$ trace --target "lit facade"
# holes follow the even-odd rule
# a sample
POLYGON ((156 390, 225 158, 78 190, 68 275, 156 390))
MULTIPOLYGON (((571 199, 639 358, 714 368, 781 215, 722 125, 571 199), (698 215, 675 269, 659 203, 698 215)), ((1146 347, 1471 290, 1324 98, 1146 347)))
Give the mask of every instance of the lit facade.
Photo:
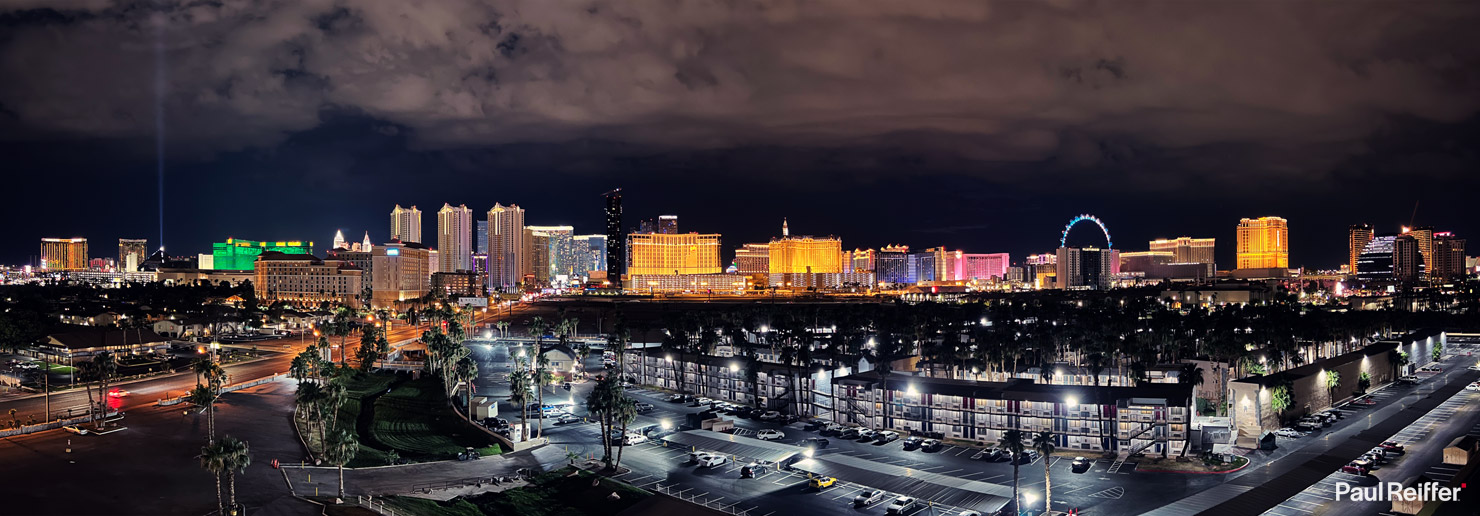
POLYGON ((147 239, 129 239, 119 238, 118 270, 122 272, 137 272, 148 256, 147 239))
POLYGON ((359 308, 362 288, 362 270, 350 262, 341 260, 323 260, 311 255, 267 251, 257 256, 254 271, 253 287, 258 298, 266 304, 279 301, 315 305, 325 303, 359 308))
POLYGON ((440 272, 432 274, 430 282, 431 289, 446 297, 453 299, 460 297, 482 297, 484 293, 476 271, 459 271, 457 272, 440 272))
POLYGON ((496 203, 487 213, 488 237, 488 284, 490 291, 509 291, 521 282, 525 274, 530 272, 524 226, 525 211, 517 205, 504 206, 496 203))
POLYGON ((438 231, 439 271, 448 272, 473 270, 471 259, 474 250, 472 244, 473 222, 472 211, 464 205, 453 207, 446 203, 438 212, 438 231))
POLYGON ((877 251, 870 249, 856 249, 849 255, 851 269, 855 271, 864 271, 873 272, 876 268, 876 263, 877 251))
POLYGON ((841 239, 833 237, 816 238, 809 236, 788 237, 771 239, 769 246, 768 272, 772 275, 786 273, 838 273, 843 272, 841 239))
POLYGON ((1186 264, 1194 263, 1206 265, 1206 272, 1208 276, 1212 276, 1216 269, 1215 238, 1194 238, 1185 236, 1173 239, 1158 239, 1149 242, 1149 251, 1161 251, 1173 253, 1171 263, 1186 264))
POLYGON ((765 274, 769 272, 769 244, 761 243, 749 243, 736 250, 734 263, 739 274, 765 274))
POLYGON ((1002 279, 1006 278, 1008 269, 1010 265, 1010 256, 1006 253, 986 253, 982 254, 959 254, 957 261, 957 278, 961 280, 969 280, 1002 279))
POLYGON ((41 242, 40 265, 41 269, 49 271, 84 271, 89 269, 87 241, 85 238, 43 238, 41 242))
POLYGON ((391 228, 390 235, 391 239, 405 242, 422 243, 422 226, 421 213, 414 204, 411 208, 403 208, 397 204, 391 213, 391 228))
POLYGON ((421 298, 430 291, 430 250, 418 243, 393 241, 373 249, 372 260, 372 304, 377 308, 394 308, 400 302, 421 298))
POLYGON ((670 271, 666 274, 629 274, 627 290, 639 293, 660 293, 683 292, 706 293, 742 293, 746 287, 746 277, 738 274, 716 273, 674 274, 670 271))
POLYGON ((1462 278, 1466 275, 1465 267, 1466 255, 1466 239, 1456 237, 1450 232, 1434 233, 1433 250, 1433 261, 1429 268, 1430 277, 1441 280, 1448 280, 1462 278))
POLYGON ((1271 216, 1252 219, 1246 218, 1241 220, 1237 228, 1236 259, 1238 269, 1261 269, 1288 268, 1289 264, 1288 226, 1286 219, 1271 216))
MULTIPOLYGON (((212 247, 212 257, 209 270, 254 270, 257 257, 266 252, 275 252, 287 254, 313 255, 313 242, 295 241, 285 241, 265 242, 228 238, 226 242, 214 243, 212 247)), ((201 269, 208 269, 203 265, 201 269)))
POLYGON ((691 233, 679 234, 649 233, 628 234, 629 275, 715 274, 722 272, 720 261, 720 235, 691 233))
POLYGON ((575 270, 576 274, 585 275, 595 271, 607 271, 607 265, 605 252, 606 246, 606 235, 577 235, 572 238, 577 260, 575 270))
MULTIPOLYGON (((1424 227, 1409 228, 1404 227, 1402 233, 1413 237, 1415 243, 1423 264, 1433 264, 1433 252, 1434 228, 1426 226, 1424 227)), ((1427 277, 1427 270, 1422 275, 1427 277)))
POLYGON ((890 284, 910 283, 909 250, 908 246, 891 246, 880 249, 876 255, 874 261, 875 267, 874 271, 878 282, 890 284))
POLYGON ((1368 224, 1358 224, 1349 226, 1349 250, 1348 273, 1355 275, 1357 270, 1357 264, 1359 257, 1374 237, 1374 229, 1372 225, 1368 224))

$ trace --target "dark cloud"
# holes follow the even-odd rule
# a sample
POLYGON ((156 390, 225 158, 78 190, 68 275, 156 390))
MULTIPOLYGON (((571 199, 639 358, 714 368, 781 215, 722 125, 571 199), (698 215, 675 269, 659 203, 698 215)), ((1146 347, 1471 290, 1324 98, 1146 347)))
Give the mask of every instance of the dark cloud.
POLYGON ((6 0, 0 4, 0 141, 33 170, 91 157, 127 170, 150 171, 157 108, 162 110, 172 169, 365 195, 405 178, 485 178, 544 189, 514 174, 599 190, 615 182, 664 188, 728 186, 800 195, 771 201, 806 203, 820 193, 887 197, 934 192, 970 205, 918 231, 997 239, 1001 221, 962 220, 1018 210, 1054 219, 1105 204, 1108 193, 1152 200, 1177 195, 1182 206, 1222 206, 1221 225, 1251 209, 1331 211, 1276 203, 1359 197, 1372 185, 1472 180, 1476 113, 1480 108, 1479 4, 1471 2, 1023 1, 594 2, 508 1, 110 1, 6 0))

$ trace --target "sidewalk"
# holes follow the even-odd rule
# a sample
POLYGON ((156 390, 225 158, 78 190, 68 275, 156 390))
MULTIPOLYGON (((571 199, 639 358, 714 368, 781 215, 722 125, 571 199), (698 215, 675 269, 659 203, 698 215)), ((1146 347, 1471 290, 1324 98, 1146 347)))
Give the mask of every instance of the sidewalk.
MULTIPOLYGON (((518 469, 529 468, 543 471, 561 466, 568 462, 564 451, 557 447, 546 446, 536 449, 488 457, 471 461, 445 461, 396 466, 344 469, 345 495, 386 495, 407 494, 434 486, 441 488, 453 488, 497 476, 515 476, 518 469)), ((316 488, 319 495, 338 494, 338 469, 333 467, 284 465, 282 469, 291 491, 299 496, 313 496, 316 488)))
MULTIPOLYGON (((110 383, 110 387, 121 387, 134 384, 185 375, 194 375, 192 370, 186 369, 170 373, 164 373, 110 383)), ((44 393, 7 393, 0 395, 0 403, 38 398, 42 397, 44 393)), ((232 367, 254 363, 275 358, 275 356, 262 356, 252 359, 224 364, 224 367, 232 367)), ((75 391, 80 392, 84 384, 78 384, 67 389, 62 389, 58 386, 54 386, 51 392, 52 396, 75 391)))

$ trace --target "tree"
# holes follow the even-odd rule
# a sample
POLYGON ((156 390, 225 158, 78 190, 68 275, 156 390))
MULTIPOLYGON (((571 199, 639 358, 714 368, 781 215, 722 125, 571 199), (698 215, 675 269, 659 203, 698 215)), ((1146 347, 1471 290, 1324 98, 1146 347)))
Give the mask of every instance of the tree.
POLYGON ((357 435, 349 429, 339 429, 329 436, 325 452, 326 458, 338 467, 339 482, 338 497, 342 498, 345 496, 343 475, 343 466, 355 458, 359 445, 357 435))
POLYGON ((521 441, 527 441, 529 437, 527 433, 527 426, 528 404, 532 396, 530 389, 530 372, 522 368, 518 368, 509 375, 511 393, 510 401, 517 404, 520 408, 521 436, 521 441))
POLYGON ((1004 450, 1010 453, 1013 467, 1013 499, 1011 503, 1013 513, 1019 513, 1019 476, 1020 456, 1025 450, 1025 444, 1023 438, 1023 433, 1016 429, 1005 431, 999 442, 999 447, 1004 450))
POLYGON ((1366 393, 1372 382, 1370 374, 1364 371, 1359 374, 1357 385, 1360 392, 1366 393))
POLYGON ((1432 361, 1438 362, 1442 359, 1443 353, 1443 343, 1436 342, 1433 346, 1431 354, 1432 361))
POLYGON ((619 380, 612 375, 607 375, 598 381, 587 398, 587 408, 589 413, 596 417, 601 431, 603 450, 602 460, 608 469, 614 468, 612 451, 613 441, 611 435, 614 428, 614 420, 619 402, 623 395, 619 380))
POLYGON ((1045 481, 1045 514, 1051 513, 1052 507, 1051 500, 1050 463, 1049 457, 1055 450, 1055 440, 1054 435, 1050 432, 1041 432, 1034 434, 1032 446, 1043 456, 1045 481))
POLYGON ((1291 397, 1289 387, 1285 385, 1277 385, 1271 391, 1271 408, 1281 415, 1294 403, 1291 397))
POLYGON ((1334 370, 1326 371, 1326 375, 1325 386, 1328 390, 1328 398, 1332 404, 1335 402, 1333 393, 1335 388, 1339 386, 1341 378, 1339 372, 1334 370))
POLYGON ((228 467, 228 457, 229 451, 225 448, 223 443, 212 442, 202 447, 199 460, 202 467, 213 474, 215 478, 216 490, 218 497, 218 514, 225 514, 225 503, 222 491, 221 475, 228 467))
POLYGON ((244 472, 245 468, 251 464, 251 458, 248 443, 226 435, 219 445, 224 453, 224 469, 228 479, 229 505, 234 515, 238 507, 235 497, 234 477, 236 472, 240 471, 244 472))
POLYGON ((622 439, 618 448, 614 467, 619 469, 624 447, 629 424, 634 421, 638 413, 636 406, 636 401, 622 393, 619 386, 619 398, 616 405, 614 413, 614 421, 620 425, 622 439))
POLYGON ((107 393, 108 386, 112 377, 116 376, 118 365, 115 355, 111 352, 104 351, 95 356, 92 361, 93 365, 93 373, 97 376, 97 380, 99 385, 99 413, 103 420, 101 424, 106 425, 107 409, 107 393))
POLYGON ((543 394, 546 386, 553 383, 554 378, 552 373, 549 368, 549 360, 544 353, 539 353, 535 359, 536 368, 534 374, 534 380, 537 391, 538 401, 541 411, 540 416, 537 420, 537 437, 542 436, 544 413, 543 394))
POLYGON ((213 407, 217 397, 216 391, 204 385, 198 385, 186 394, 186 401, 191 403, 206 410, 208 414, 208 443, 215 443, 214 430, 213 407))
POLYGON ((458 378, 467 384, 467 411, 466 413, 469 418, 473 418, 473 403, 474 381, 478 376, 478 367, 477 362, 470 357, 464 356, 458 360, 455 371, 458 378))

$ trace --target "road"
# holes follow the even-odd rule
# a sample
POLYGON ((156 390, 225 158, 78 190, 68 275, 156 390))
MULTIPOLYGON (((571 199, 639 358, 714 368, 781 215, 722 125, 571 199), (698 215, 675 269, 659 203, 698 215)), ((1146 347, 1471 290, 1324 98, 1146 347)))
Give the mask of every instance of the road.
MULTIPOLYGON (((276 340, 256 342, 257 348, 267 355, 263 358, 243 363, 235 363, 224 366, 230 383, 239 383, 287 372, 293 358, 306 347, 309 341, 300 335, 276 340)), ((109 406, 115 410, 127 410, 154 404, 159 399, 181 395, 196 385, 195 374, 189 370, 174 374, 115 384, 131 393, 127 398, 113 400, 109 406)), ((50 400, 52 415, 65 418, 69 413, 80 414, 86 411, 88 396, 84 389, 80 388, 52 394, 50 400)), ((16 409, 16 418, 23 422, 33 415, 39 421, 45 411, 46 400, 38 394, 33 396, 0 402, 0 414, 8 415, 9 410, 16 409)), ((395 324, 386 339, 393 342, 417 338, 428 326, 414 326, 395 324)), ((484 324, 495 320, 501 315, 478 312, 474 324, 484 324)), ((336 359, 340 359, 340 337, 329 337, 336 359)), ((352 349, 358 345, 358 336, 350 335, 343 340, 352 349)), ((250 350, 250 343, 236 347, 250 350)))

